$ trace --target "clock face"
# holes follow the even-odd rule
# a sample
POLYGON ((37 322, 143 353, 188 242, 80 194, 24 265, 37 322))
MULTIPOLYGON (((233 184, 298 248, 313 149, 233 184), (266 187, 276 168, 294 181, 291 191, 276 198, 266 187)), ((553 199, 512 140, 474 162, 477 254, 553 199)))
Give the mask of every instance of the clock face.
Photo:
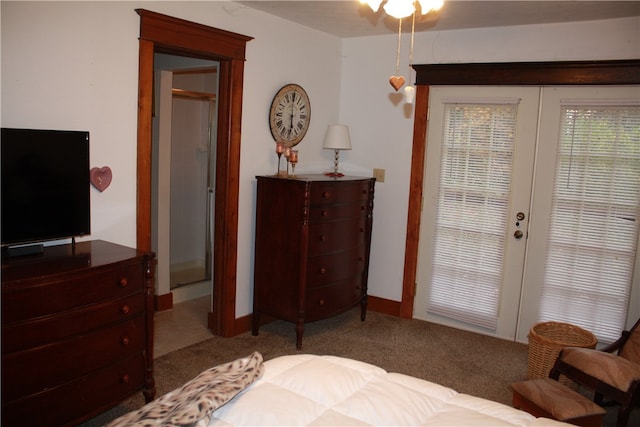
POLYGON ((308 96, 304 89, 300 86, 296 84, 288 84, 281 88, 276 94, 272 102, 269 117, 270 128, 273 138, 277 141, 281 141, 291 146, 298 144, 305 135, 309 127, 311 110, 308 96))

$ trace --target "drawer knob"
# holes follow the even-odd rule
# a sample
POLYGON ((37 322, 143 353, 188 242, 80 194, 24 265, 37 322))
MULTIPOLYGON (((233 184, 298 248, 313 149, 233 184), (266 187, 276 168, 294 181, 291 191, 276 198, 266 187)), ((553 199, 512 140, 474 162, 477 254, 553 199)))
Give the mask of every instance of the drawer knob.
POLYGON ((324 235, 321 235, 320 238, 321 241, 326 241, 327 239, 328 238, 324 235))
POLYGON ((122 345, 126 346, 129 345, 130 341, 128 337, 123 337, 121 341, 122 345))
POLYGON ((363 204, 361 207, 361 211, 365 211, 366 209, 366 208, 363 204))
POLYGON ((125 384, 129 383, 130 379, 128 374, 126 374, 121 377, 121 382, 125 384))
POLYGON ((361 262, 365 259, 361 256, 359 258, 358 256, 358 261, 361 262))
POLYGON ((324 191, 326 192, 323 192, 322 197, 326 199, 327 198, 331 195, 330 194, 328 191, 324 191))
POLYGON ((326 217, 328 214, 328 212, 323 210, 322 212, 321 210, 321 215, 322 217, 326 217))
POLYGON ((319 271, 320 271, 320 274, 326 274, 327 270, 325 269, 327 268, 321 267, 319 271))
POLYGON ((361 227, 360 230, 361 234, 362 233, 365 231, 364 228, 361 227))
POLYGON ((128 284, 128 279, 126 277, 122 277, 119 281, 119 286, 122 287, 126 287, 128 284))
POLYGON ((130 306, 125 304, 125 305, 122 306, 120 310, 122 314, 126 314, 125 315, 129 314, 130 310, 130 306))
POLYGON ((324 299, 320 299, 319 301, 319 305, 323 306, 325 304, 325 300, 324 299))

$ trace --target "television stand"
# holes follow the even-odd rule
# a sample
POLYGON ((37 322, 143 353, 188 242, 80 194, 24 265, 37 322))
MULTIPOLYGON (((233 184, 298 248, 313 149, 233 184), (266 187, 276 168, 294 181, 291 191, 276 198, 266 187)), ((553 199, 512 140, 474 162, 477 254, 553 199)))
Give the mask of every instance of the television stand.
POLYGON ((35 245, 17 246, 6 246, 2 248, 2 258, 7 257, 12 258, 25 256, 40 255, 44 254, 44 245, 40 244, 33 244, 35 245))

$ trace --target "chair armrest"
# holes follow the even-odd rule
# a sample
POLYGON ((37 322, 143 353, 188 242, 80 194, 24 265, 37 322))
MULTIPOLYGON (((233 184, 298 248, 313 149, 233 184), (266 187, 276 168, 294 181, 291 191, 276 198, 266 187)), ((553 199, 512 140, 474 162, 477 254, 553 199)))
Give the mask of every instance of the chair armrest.
POLYGON ((634 325, 628 330, 624 330, 621 334, 620 338, 613 343, 607 346, 601 350, 610 353, 618 350, 622 348, 632 333, 639 333, 637 331, 640 327, 640 319, 638 319, 634 325))
POLYGON ((614 342, 603 348, 600 351, 611 353, 618 351, 624 344, 627 340, 630 334, 630 332, 625 330, 621 334, 620 338, 619 338, 614 342))

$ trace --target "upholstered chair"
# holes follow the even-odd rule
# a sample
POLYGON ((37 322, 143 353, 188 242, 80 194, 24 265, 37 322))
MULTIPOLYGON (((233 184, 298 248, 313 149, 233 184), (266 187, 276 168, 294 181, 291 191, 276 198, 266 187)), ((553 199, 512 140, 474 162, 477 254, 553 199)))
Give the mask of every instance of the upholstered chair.
POLYGON ((560 373, 584 387, 593 391, 596 403, 603 405, 603 397, 620 405, 618 412, 616 427, 626 427, 633 407, 640 406, 640 318, 629 331, 624 331, 619 339, 609 346, 601 350, 570 347, 564 348, 560 353, 550 373, 550 378, 558 380, 560 373))

